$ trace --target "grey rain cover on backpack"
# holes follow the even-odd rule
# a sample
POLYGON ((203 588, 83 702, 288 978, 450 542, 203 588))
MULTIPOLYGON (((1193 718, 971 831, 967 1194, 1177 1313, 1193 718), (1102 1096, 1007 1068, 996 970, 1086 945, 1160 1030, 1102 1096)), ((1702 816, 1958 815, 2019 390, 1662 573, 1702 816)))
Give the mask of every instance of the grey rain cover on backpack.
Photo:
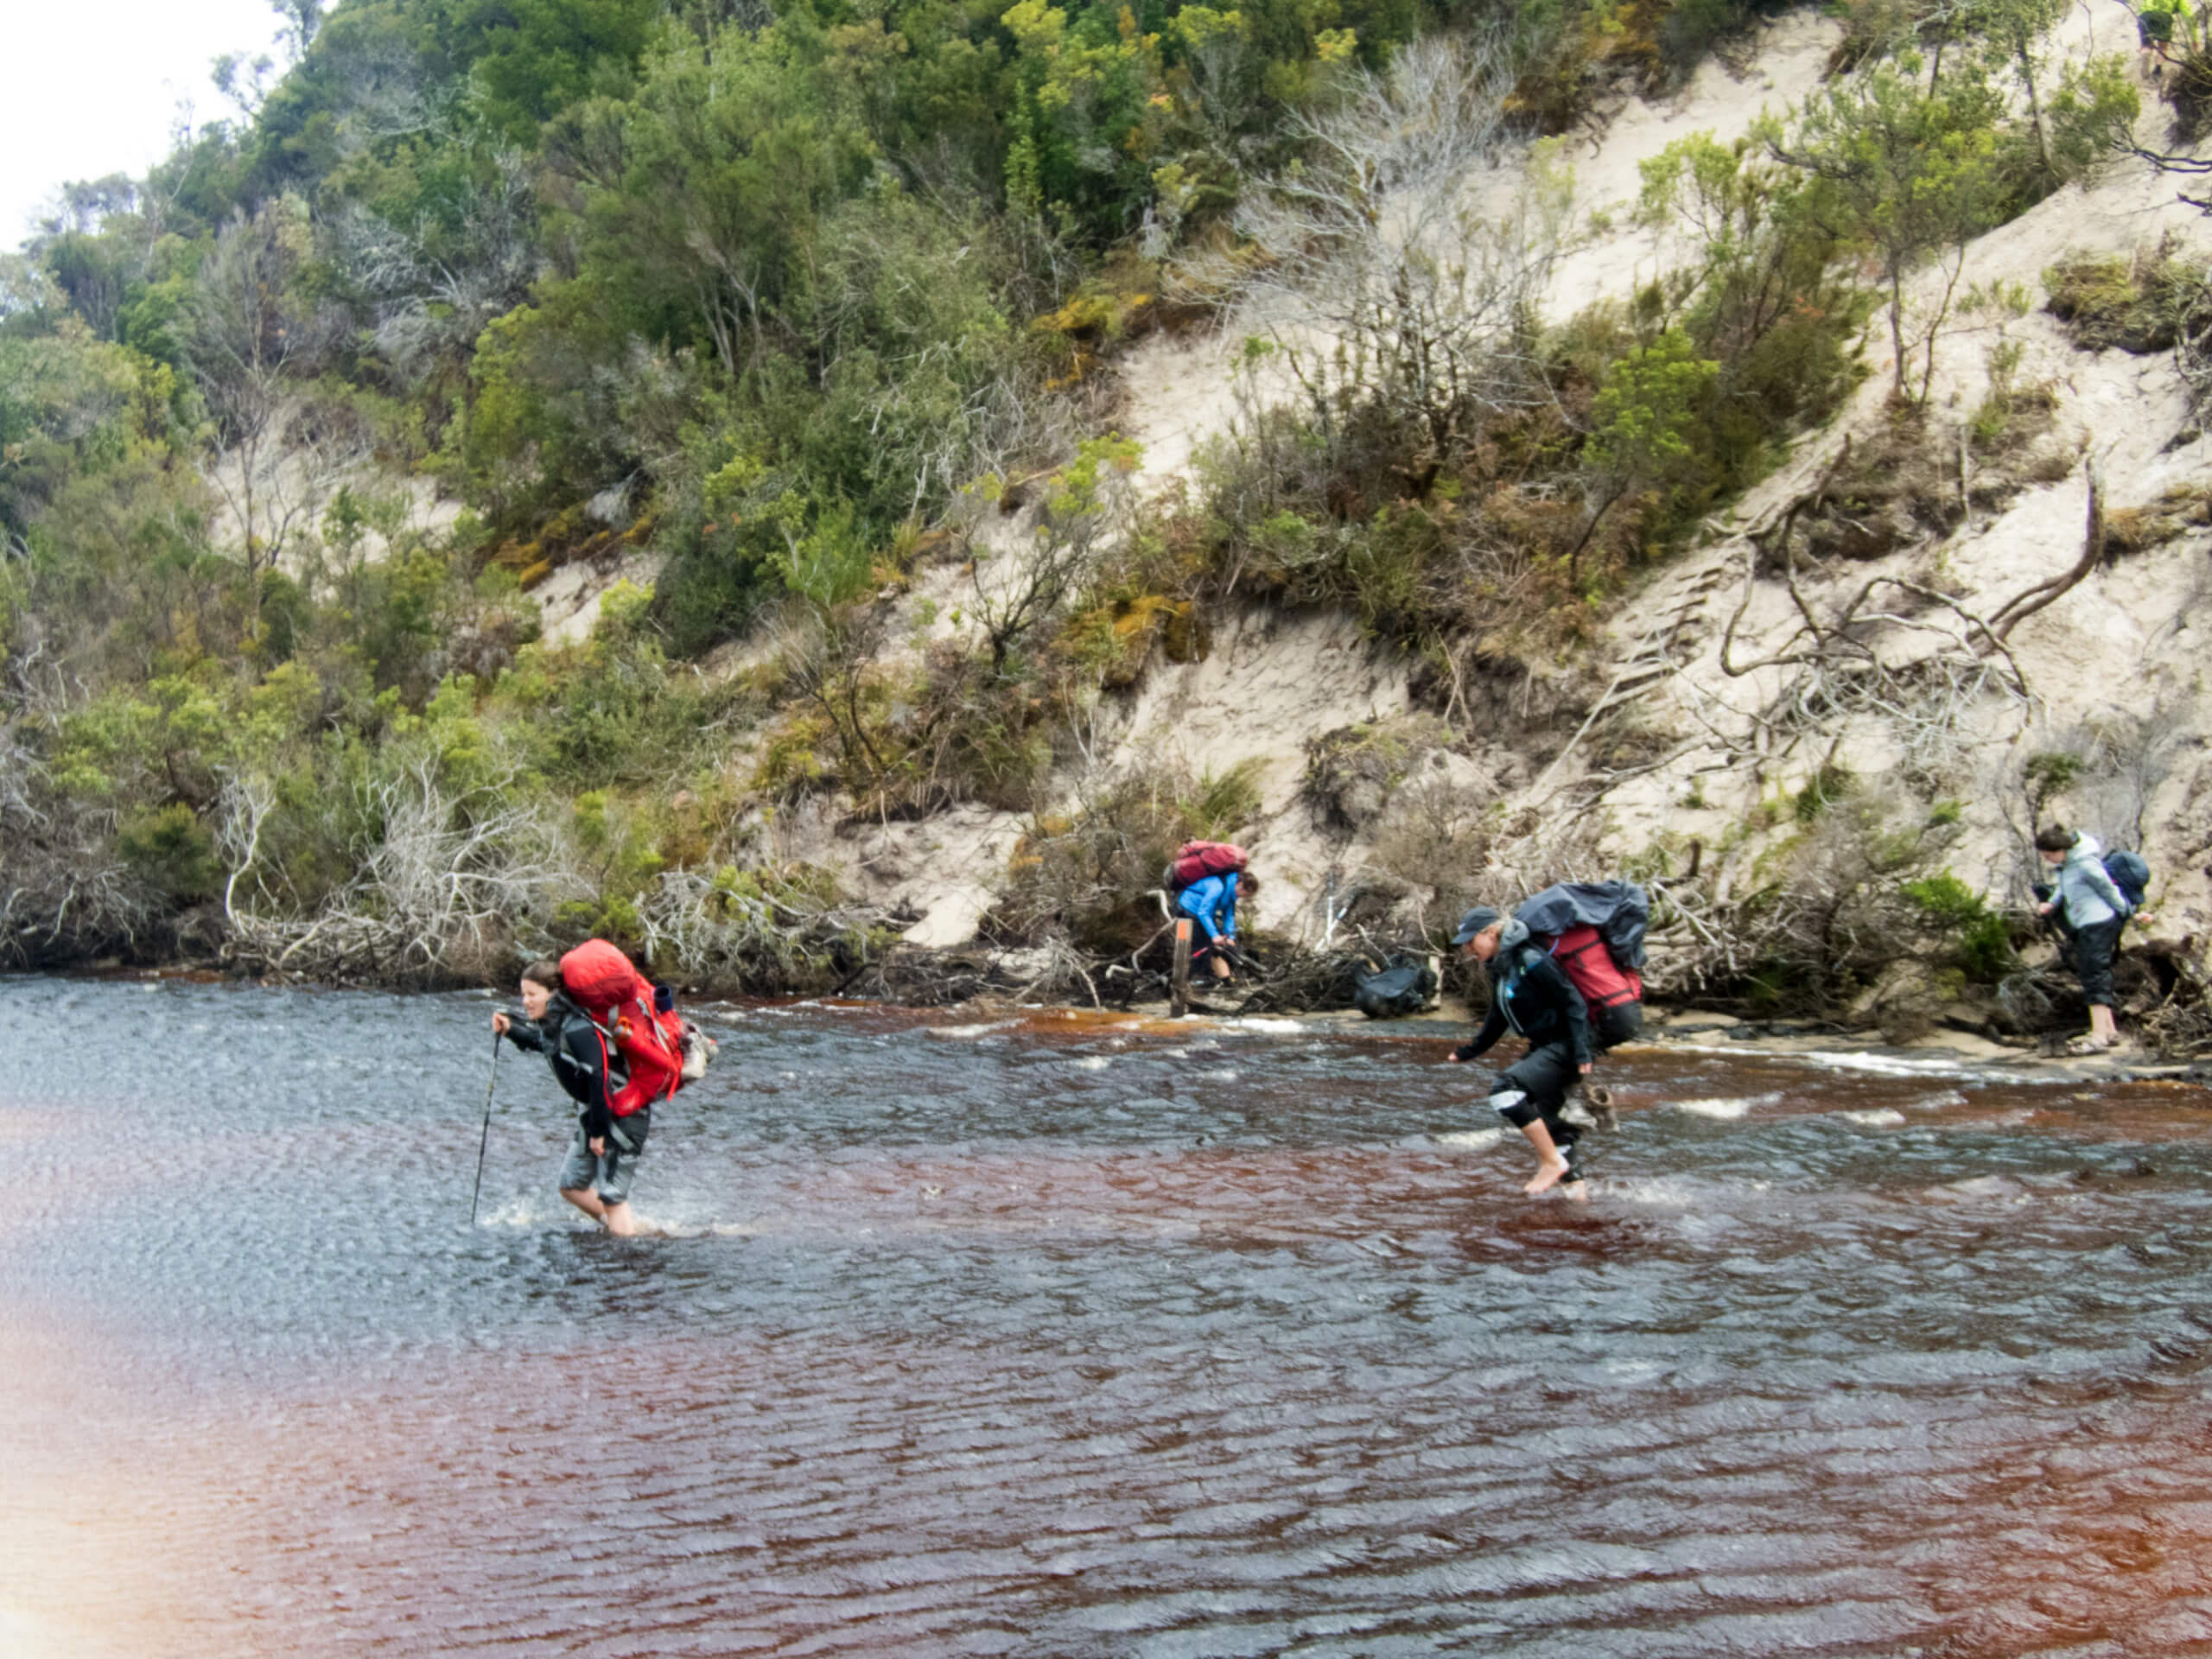
POLYGON ((1586 925, 1596 929, 1617 966, 1626 970, 1639 971, 1645 962, 1644 939, 1649 919, 1649 897, 1639 885, 1615 879, 1607 881, 1560 883, 1547 888, 1525 901, 1514 913, 1530 932, 1554 938, 1574 926, 1586 925))

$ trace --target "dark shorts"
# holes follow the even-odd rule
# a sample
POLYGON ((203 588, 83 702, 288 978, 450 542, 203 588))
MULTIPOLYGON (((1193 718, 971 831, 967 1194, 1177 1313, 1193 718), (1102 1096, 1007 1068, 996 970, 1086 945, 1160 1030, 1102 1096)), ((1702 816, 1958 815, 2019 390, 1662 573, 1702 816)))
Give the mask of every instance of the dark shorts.
POLYGON ((2070 956, 2086 998, 2088 1004, 2116 1007, 2112 972, 2117 944, 2126 919, 2116 918, 2075 930, 2070 943, 2070 956))
POLYGON ((1631 1001, 1592 1011, 1592 1031, 1594 1045, 1600 1052, 1636 1039, 1641 1033, 1643 1014, 1641 1001, 1631 1001))
POLYGON ((593 1155, 583 1127, 579 1123, 559 1177, 561 1191, 595 1190, 602 1203, 611 1205, 627 1202, 638 1160, 644 1151, 650 1118, 649 1113, 643 1112, 616 1121, 620 1135, 634 1143, 626 1150, 613 1135, 607 1138, 604 1154, 593 1155))
POLYGON ((1488 1095, 1491 1105, 1517 1130, 1541 1119, 1569 1168, 1562 1181, 1569 1184, 1584 1179, 1573 1151, 1581 1129, 1560 1116, 1567 1092, 1580 1076, 1569 1045, 1554 1042, 1534 1048, 1522 1058, 1496 1075, 1488 1095))
POLYGON ((1219 910, 1204 912, 1182 905, 1179 899, 1178 912, 1192 922, 1192 957, 1195 962, 1214 950, 1221 938, 1219 910))

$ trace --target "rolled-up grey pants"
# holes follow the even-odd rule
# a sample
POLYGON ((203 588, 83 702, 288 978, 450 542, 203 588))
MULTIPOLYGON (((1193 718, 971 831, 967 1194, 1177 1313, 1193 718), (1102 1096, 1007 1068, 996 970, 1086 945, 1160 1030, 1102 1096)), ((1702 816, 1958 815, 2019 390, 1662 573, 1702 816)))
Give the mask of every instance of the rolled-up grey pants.
POLYGON ((638 1160, 642 1156, 649 1124, 649 1113, 643 1111, 616 1121, 620 1135, 633 1142, 631 1148, 624 1149, 616 1135, 608 1135, 604 1154, 593 1155, 582 1123, 579 1122, 558 1180, 561 1191, 595 1190, 603 1203, 609 1205, 627 1203, 638 1160))

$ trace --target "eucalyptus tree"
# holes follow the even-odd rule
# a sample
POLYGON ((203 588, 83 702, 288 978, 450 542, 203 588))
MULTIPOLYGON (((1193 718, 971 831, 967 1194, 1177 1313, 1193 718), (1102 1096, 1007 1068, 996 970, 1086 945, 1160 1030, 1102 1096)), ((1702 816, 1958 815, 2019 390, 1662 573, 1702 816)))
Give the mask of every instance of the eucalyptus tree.
POLYGON ((1280 346, 1321 432, 1333 440, 1349 412, 1372 406, 1389 411, 1410 426, 1413 447, 1398 463, 1412 494, 1421 497, 1491 416, 1550 401, 1536 331, 1538 306, 1560 251, 1568 194, 1564 178, 1518 143, 1510 104, 1517 60, 1503 33, 1465 37, 1429 36, 1400 51, 1387 71, 1353 72, 1338 102, 1295 118, 1302 159, 1247 193, 1236 219, 1250 248, 1241 265, 1213 273, 1280 346))
POLYGON ((266 573, 283 558, 291 538, 310 529, 345 463, 357 458, 346 426, 319 422, 303 394, 306 383, 345 332, 343 317, 308 296, 305 271, 314 250, 306 206, 296 198, 276 198, 250 214, 241 209, 219 232, 198 270, 188 303, 184 348, 194 381, 207 411, 208 478, 229 508, 246 580, 249 608, 257 621, 266 573))
POLYGON ((1840 79, 1810 99, 1791 123, 1763 115, 1752 132, 1775 158, 1807 175, 1806 211, 1841 240, 1866 247, 1878 265, 1892 346, 1893 395, 1900 404, 1925 404, 1932 381, 1934 343, 1953 306, 1967 240, 2004 221, 2011 204, 2014 140, 2004 130, 2006 99, 1980 60, 1971 60, 1923 83, 1927 60, 1910 49, 1840 79), (1915 307, 1907 291, 1908 279, 1930 261, 1942 268, 1931 301, 1915 307))

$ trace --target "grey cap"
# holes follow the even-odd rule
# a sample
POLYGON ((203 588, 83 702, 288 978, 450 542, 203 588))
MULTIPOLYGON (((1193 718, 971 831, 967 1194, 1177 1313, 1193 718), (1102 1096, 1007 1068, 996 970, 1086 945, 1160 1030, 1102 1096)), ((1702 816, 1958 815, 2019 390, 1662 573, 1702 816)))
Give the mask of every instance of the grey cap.
POLYGON ((1496 909, 1484 906, 1477 906, 1466 911, 1460 919, 1451 942, 1454 945, 1464 945, 1479 933, 1500 921, 1501 912, 1496 909))

